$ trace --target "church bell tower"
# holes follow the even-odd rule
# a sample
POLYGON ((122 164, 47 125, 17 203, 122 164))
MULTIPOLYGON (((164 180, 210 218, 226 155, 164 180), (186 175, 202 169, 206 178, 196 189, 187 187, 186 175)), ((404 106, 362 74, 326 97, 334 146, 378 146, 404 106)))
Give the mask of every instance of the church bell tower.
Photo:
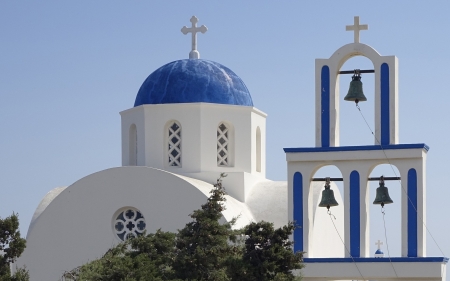
MULTIPOLYGON (((306 268, 302 271, 304 280, 440 280, 445 281, 445 270, 448 259, 444 257, 426 257, 426 159, 429 148, 425 143, 400 144, 398 138, 398 59, 394 56, 383 56, 370 46, 360 42, 360 30, 368 30, 368 25, 359 23, 359 17, 355 17, 353 25, 347 26, 345 30, 354 32, 354 42, 340 47, 327 59, 315 59, 315 114, 316 130, 315 147, 285 148, 288 171, 288 212, 289 220, 294 221, 299 225, 294 234, 294 251, 304 251, 306 268), (339 104, 343 97, 339 92, 339 76, 348 72, 341 69, 345 62, 355 56, 364 56, 373 63, 373 70, 363 70, 375 75, 374 95, 368 102, 374 102, 375 114, 374 145, 348 146, 339 146, 339 104), (400 202, 401 206, 401 256, 397 257, 380 256, 376 258, 369 253, 369 206, 372 202, 369 196, 369 177, 374 168, 382 164, 388 164, 398 168, 399 174, 396 180, 401 180, 402 189, 400 202), (336 252, 335 257, 322 257, 313 252, 315 243, 320 243, 312 234, 315 226, 313 212, 327 212, 325 208, 317 208, 311 205, 313 193, 311 186, 315 172, 325 165, 334 165, 341 171, 344 190, 344 217, 336 220, 345 226, 343 238, 334 242, 344 244, 345 252, 336 252)), ((358 76, 362 70, 353 70, 354 76, 358 76)), ((352 99, 357 103, 365 100, 352 99)), ((334 231, 332 228, 324 231, 334 231)))

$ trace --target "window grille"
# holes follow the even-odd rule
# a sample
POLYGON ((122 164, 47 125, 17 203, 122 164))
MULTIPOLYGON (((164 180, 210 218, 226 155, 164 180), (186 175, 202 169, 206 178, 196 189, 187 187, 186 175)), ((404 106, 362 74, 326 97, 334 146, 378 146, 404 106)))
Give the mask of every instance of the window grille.
POLYGON ((181 167, 181 127, 178 122, 174 122, 169 126, 168 131, 168 162, 169 166, 180 167, 181 167))
POLYGON ((228 166, 230 165, 229 142, 229 128, 223 123, 222 123, 218 126, 217 131, 217 165, 220 166, 228 166))
POLYGON ((113 229, 118 238, 123 241, 142 235, 144 232, 146 227, 146 223, 144 218, 140 211, 134 208, 127 208, 119 211, 114 217, 113 225, 113 229))

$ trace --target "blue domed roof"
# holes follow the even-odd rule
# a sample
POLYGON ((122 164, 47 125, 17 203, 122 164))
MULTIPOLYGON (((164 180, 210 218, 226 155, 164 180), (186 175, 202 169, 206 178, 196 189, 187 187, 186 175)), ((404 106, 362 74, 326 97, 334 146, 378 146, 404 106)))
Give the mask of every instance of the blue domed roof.
POLYGON ((377 254, 385 254, 379 249, 374 253, 377 254))
POLYGON ((196 59, 186 59, 172 62, 161 67, 148 76, 142 85, 137 95, 134 106, 139 106, 143 104, 193 103, 198 102, 249 106, 253 106, 252 98, 247 88, 241 79, 232 71, 228 68, 218 63, 206 60, 196 59))

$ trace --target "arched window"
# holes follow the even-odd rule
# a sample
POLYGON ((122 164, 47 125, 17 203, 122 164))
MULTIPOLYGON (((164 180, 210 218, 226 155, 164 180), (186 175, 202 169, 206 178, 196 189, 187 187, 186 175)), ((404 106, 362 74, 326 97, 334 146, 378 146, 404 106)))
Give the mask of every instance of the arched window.
POLYGON ((231 166, 231 148, 230 146, 232 145, 231 141, 230 130, 230 126, 222 122, 223 123, 220 123, 217 129, 217 165, 220 166, 231 166))
POLYGON ((167 129, 167 139, 168 151, 167 149, 168 157, 168 165, 171 166, 177 167, 181 167, 181 156, 182 152, 181 147, 181 125, 176 121, 171 121, 167 129))
POLYGON ((261 131, 259 127, 257 127, 256 134, 256 170, 257 172, 261 172, 261 131))
POLYGON ((137 164, 137 131, 135 123, 130 126, 129 133, 129 165, 132 166, 136 166, 137 164))

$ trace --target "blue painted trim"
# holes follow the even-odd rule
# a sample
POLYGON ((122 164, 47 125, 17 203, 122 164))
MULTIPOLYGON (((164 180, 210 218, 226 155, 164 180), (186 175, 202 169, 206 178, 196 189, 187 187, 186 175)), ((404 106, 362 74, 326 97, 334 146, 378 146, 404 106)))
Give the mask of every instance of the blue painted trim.
POLYGON ((360 177, 358 171, 352 171, 350 175, 350 253, 352 257, 360 257, 360 228, 361 230, 360 223, 360 177))
POLYGON ((364 258, 359 257, 357 258, 304 258, 304 263, 348 263, 359 262, 357 263, 364 262, 387 262, 385 263, 394 262, 438 262, 442 263, 443 262, 447 263, 450 258, 444 257, 410 257, 412 258, 404 257, 395 257, 387 258, 389 257, 376 258, 372 257, 364 258))
POLYGON ((303 251, 303 230, 304 232, 303 225, 303 178, 301 172, 295 172, 293 180, 293 217, 298 227, 294 231, 294 252, 303 251))
POLYGON ((329 147, 311 147, 289 148, 284 148, 285 153, 298 152, 328 152, 351 151, 368 151, 377 150, 408 149, 422 149, 428 152, 429 148, 425 143, 420 143, 418 144, 404 144, 384 145, 382 146, 378 145, 358 146, 351 146, 329 147))
POLYGON ((408 222, 407 230, 408 246, 408 257, 417 257, 418 255, 417 247, 418 243, 417 207, 417 173, 415 169, 411 169, 408 171, 407 192, 409 198, 407 210, 408 216, 407 222, 408 222))
POLYGON ((321 74, 321 147, 330 147, 330 74, 329 67, 325 65, 322 67, 321 74))
POLYGON ((381 118, 381 141, 380 139, 382 145, 388 145, 390 142, 390 91, 389 86, 390 82, 389 77, 389 66, 386 62, 381 65, 380 77, 381 89, 381 110, 380 114, 381 118))

